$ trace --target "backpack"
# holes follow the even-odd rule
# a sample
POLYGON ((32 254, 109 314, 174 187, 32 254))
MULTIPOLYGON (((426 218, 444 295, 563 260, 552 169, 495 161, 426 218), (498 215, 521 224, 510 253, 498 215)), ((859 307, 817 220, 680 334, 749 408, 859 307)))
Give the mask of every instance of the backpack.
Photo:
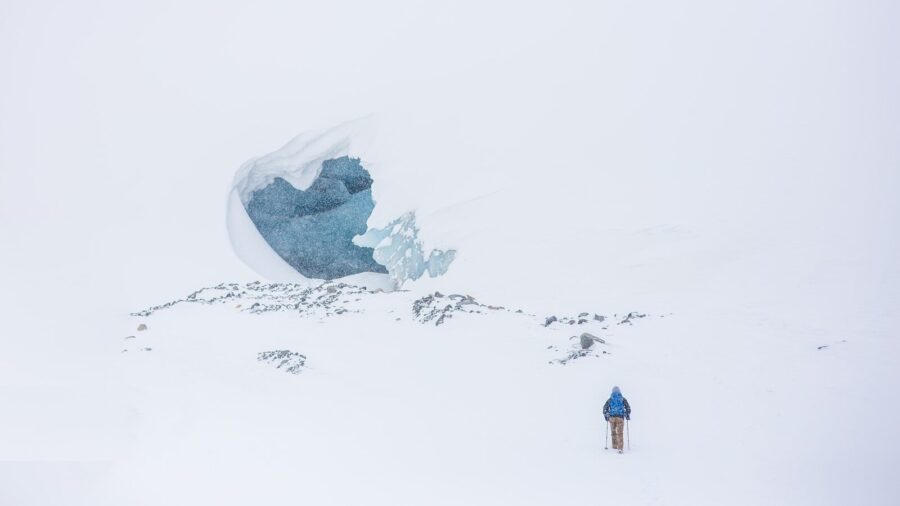
POLYGON ((620 417, 626 414, 624 403, 624 399, 621 393, 613 393, 609 400, 609 408, 608 412, 610 416, 618 416, 620 417))

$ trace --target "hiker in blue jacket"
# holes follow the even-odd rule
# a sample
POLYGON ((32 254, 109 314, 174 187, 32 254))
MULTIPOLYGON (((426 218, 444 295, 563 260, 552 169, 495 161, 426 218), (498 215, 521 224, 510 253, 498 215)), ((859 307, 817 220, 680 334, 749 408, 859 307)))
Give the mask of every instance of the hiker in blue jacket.
POLYGON ((623 436, 625 420, 630 420, 631 409, 627 400, 622 395, 618 386, 614 386, 610 397, 604 405, 603 410, 604 416, 612 431, 613 446, 620 454, 623 453, 623 436))

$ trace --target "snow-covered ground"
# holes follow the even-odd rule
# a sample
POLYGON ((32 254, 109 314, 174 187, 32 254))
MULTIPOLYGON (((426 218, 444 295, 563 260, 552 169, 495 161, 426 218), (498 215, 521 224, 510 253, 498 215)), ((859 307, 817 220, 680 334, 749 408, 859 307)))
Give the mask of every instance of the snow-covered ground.
POLYGON ((900 339, 900 205, 900 138, 897 5, 890 2, 758 2, 741 6, 719 3, 465 2, 437 7, 401 2, 256 3, 244 5, 195 2, 10 2, 0 5, 0 333, 0 504, 17 505, 338 504, 786 504, 897 504, 900 490, 892 472, 900 466, 900 339), (273 152, 301 132, 327 129, 362 117, 350 148, 374 177, 372 229, 413 210, 426 248, 458 251, 445 276, 407 283, 401 292, 275 285, 242 262, 227 228, 234 175, 245 161, 273 152), (634 409, 628 453, 604 451, 603 403, 613 385, 619 385, 634 409), (415 301, 438 291, 454 303, 476 299, 439 325, 415 316, 415 301), (197 296, 245 291, 215 304, 181 303, 146 314, 140 311, 222 284, 197 296), (561 365, 584 331, 604 339, 589 354, 561 365), (298 307, 259 312, 258 301, 297 304, 304 289, 311 292, 298 307), (544 321, 584 313, 591 317, 578 326, 544 321), (261 353, 283 350, 285 366, 261 353), (618 326, 630 311, 648 315, 618 326))

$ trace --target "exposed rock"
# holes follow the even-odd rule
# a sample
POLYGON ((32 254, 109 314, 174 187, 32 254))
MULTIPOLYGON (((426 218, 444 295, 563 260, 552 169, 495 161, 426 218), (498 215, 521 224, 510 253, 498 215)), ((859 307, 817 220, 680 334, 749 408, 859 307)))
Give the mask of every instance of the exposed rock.
POLYGON ((586 332, 581 335, 582 339, 583 338, 587 337, 594 340, 594 341, 602 344, 606 344, 605 340, 597 336, 595 336, 589 333, 586 332))
MULTIPOLYGON (((409 299, 399 291, 384 294, 380 289, 369 290, 364 287, 337 282, 330 282, 312 287, 291 283, 262 283, 258 281, 244 284, 234 283, 222 283, 195 291, 183 298, 145 309, 131 315, 144 317, 179 304, 198 304, 205 305, 228 304, 240 311, 255 314, 286 311, 295 313, 303 317, 313 317, 322 321, 328 317, 336 317, 350 313, 361 313, 368 307, 385 307, 381 303, 368 305, 367 297, 398 297, 405 305, 409 299)), ((413 319, 423 324, 442 325, 459 313, 478 314, 482 315, 499 311, 521 315, 536 323, 536 315, 517 310, 507 309, 503 306, 482 304, 470 295, 456 293, 447 295, 437 291, 414 300, 411 307, 413 319)), ((606 344, 603 339, 593 334, 584 332, 579 335, 576 331, 570 339, 579 339, 569 346, 569 355, 554 362, 564 364, 570 360, 594 353, 609 354, 595 348, 594 343, 606 344)), ((544 318, 543 327, 549 327, 554 323, 569 325, 592 325, 607 320, 604 316, 594 313, 581 312, 578 317, 559 317, 553 314, 544 318)), ((632 312, 619 319, 617 315, 611 319, 617 325, 633 325, 634 321, 647 317, 645 313, 632 312)), ((394 315, 396 321, 402 321, 397 316, 397 304, 383 309, 386 313, 394 315)), ((287 350, 278 350, 266 353, 266 362, 277 352, 292 353, 287 350)), ((147 330, 147 324, 141 323, 137 330, 147 330)), ((608 324, 602 326, 602 331, 608 328, 608 324)), ((124 339, 131 339, 136 336, 128 336, 124 339)), ((559 351, 556 346, 552 345, 554 350, 559 351)))
POLYGON ((580 342, 582 349, 587 349, 591 347, 596 342, 603 344, 605 344, 605 340, 602 339, 589 333, 585 332, 580 335, 580 342))
POLYGON ((422 323, 434 322, 436 326, 443 324, 456 313, 484 314, 488 311, 498 311, 504 309, 478 303, 476 299, 469 295, 453 294, 439 299, 436 293, 418 299, 413 302, 413 312, 415 319, 422 323), (450 299, 449 303, 444 299, 450 299))
POLYGON ((275 350, 258 353, 257 360, 263 362, 275 365, 279 369, 284 368, 285 371, 292 374, 299 374, 305 366, 306 356, 299 353, 288 350, 275 350))
POLYGON ((549 326, 550 323, 557 322, 569 325, 582 325, 594 322, 602 322, 606 318, 601 315, 595 313, 592 318, 588 312, 582 312, 575 316, 564 316, 560 317, 552 316, 546 318, 544 326, 549 326))
MULTIPOLYGON (((571 350, 566 357, 559 359, 552 360, 548 363, 552 364, 555 363, 562 365, 565 365, 569 362, 576 359, 594 354, 591 350, 585 349, 571 350)), ((599 356, 598 354, 593 356, 599 356)))
MULTIPOLYGON (((257 314, 274 311, 296 311, 305 316, 327 317, 345 313, 359 311, 342 306, 353 296, 380 294, 380 290, 369 291, 365 288, 341 283, 311 287, 290 283, 279 283, 263 284, 258 281, 246 284, 226 283, 200 289, 183 298, 137 312, 132 316, 148 316, 160 310, 167 309, 179 304, 188 303, 211 305, 215 304, 241 302, 234 307, 239 310, 257 314)), ((361 299, 354 297, 357 302, 361 299)))
POLYGON ((647 314, 643 314, 636 312, 629 312, 617 325, 627 324, 632 325, 634 320, 643 318, 647 317, 647 314))

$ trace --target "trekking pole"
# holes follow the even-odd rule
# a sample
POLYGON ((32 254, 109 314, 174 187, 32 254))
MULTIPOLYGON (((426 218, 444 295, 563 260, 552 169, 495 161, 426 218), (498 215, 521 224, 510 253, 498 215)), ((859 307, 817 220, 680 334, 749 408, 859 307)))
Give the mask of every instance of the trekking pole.
POLYGON ((627 445, 629 452, 630 450, 630 430, 629 421, 630 420, 626 419, 626 427, 627 445))
POLYGON ((607 419, 606 423, 606 427, 605 444, 605 450, 608 450, 608 440, 609 426, 609 422, 607 419))

